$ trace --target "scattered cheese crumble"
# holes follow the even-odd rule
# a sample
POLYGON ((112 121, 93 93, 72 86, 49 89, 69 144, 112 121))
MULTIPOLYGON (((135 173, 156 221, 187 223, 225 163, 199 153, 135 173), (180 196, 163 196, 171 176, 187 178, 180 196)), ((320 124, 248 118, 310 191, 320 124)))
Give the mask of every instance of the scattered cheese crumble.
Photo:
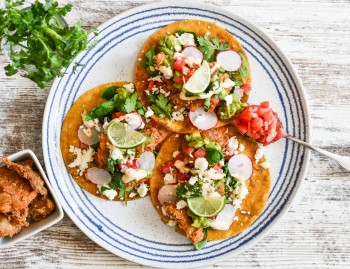
POLYGON ((76 154, 76 159, 71 163, 67 166, 71 168, 76 167, 78 167, 78 171, 80 176, 82 176, 84 171, 88 168, 88 163, 93 161, 94 149, 90 147, 88 149, 82 150, 71 145, 70 144, 69 151, 69 152, 74 154, 75 156, 76 154))

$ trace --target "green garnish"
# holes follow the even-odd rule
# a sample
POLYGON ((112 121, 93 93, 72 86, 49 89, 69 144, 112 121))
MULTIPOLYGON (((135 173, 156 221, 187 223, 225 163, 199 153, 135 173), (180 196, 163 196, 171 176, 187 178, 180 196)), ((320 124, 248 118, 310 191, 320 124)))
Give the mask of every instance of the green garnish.
POLYGON ((221 50, 219 51, 226 50, 228 47, 228 42, 226 42, 220 43, 220 39, 217 37, 213 37, 210 39, 211 38, 207 35, 206 35, 202 37, 197 37, 197 40, 200 45, 198 48, 203 52, 205 60, 211 62, 213 59, 216 50, 221 50))
POLYGON ((138 96, 136 92, 134 93, 130 96, 131 97, 126 98, 124 105, 124 108, 125 112, 129 113, 135 111, 136 109, 136 107, 138 96))
POLYGON ((170 114, 172 110, 172 106, 168 99, 164 94, 154 95, 151 94, 147 96, 152 103, 151 108, 154 112, 156 114, 161 118, 163 118, 167 116, 171 116, 170 114))
POLYGON ((99 105, 96 107, 86 115, 86 120, 88 121, 97 118, 103 117, 114 111, 115 107, 115 103, 113 100, 109 100, 109 101, 104 102, 99 105))
POLYGON ((205 234, 205 235, 204 239, 199 242, 195 245, 196 250, 201 250, 207 243, 207 232, 208 228, 206 228, 205 230, 204 228, 205 234))
POLYGON ((245 78, 250 76, 250 72, 247 61, 244 55, 242 54, 244 53, 239 53, 241 57, 242 61, 241 66, 238 72, 241 78, 245 78))
POLYGON ((197 183, 196 183, 193 185, 192 185, 187 182, 186 184, 182 185, 179 184, 176 189, 176 196, 178 201, 182 200, 186 200, 187 198, 196 197, 200 197, 202 194, 202 190, 199 184, 197 183))
POLYGON ((151 69, 149 68, 155 64, 155 61, 153 57, 155 56, 155 45, 153 45, 149 51, 144 55, 147 56, 143 59, 141 63, 142 67, 146 68, 149 73, 151 74, 154 72, 150 70, 151 69))
POLYGON ((212 148, 206 148, 207 154, 206 158, 208 162, 209 165, 214 165, 218 163, 218 162, 224 158, 224 157, 223 153, 219 150, 212 148))
POLYGON ((117 92, 119 87, 113 86, 109 86, 111 87, 108 87, 102 92, 100 96, 105 99, 108 100, 113 98, 117 92))
POLYGON ((68 66, 76 55, 87 48, 88 36, 88 32, 81 28, 81 24, 78 23, 71 27, 67 26, 62 19, 72 8, 71 4, 64 5, 63 7, 58 7, 58 1, 46 0, 45 4, 41 3, 37 0, 27 9, 22 9, 21 5, 25 4, 25 0, 5 0, 5 9, 0 9, 0 43, 4 42, 5 46, 9 48, 9 56, 11 63, 5 67, 6 75, 10 76, 14 75, 20 71, 21 75, 33 81, 41 88, 45 88, 48 83, 58 76, 63 76, 64 74, 61 69, 68 66))

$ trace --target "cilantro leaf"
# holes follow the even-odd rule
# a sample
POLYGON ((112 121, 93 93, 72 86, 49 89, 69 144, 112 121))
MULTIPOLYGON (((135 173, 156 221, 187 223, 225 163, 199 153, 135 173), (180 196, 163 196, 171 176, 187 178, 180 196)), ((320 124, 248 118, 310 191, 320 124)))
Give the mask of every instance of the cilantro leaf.
POLYGON ((210 97, 206 99, 204 103, 204 110, 207 111, 208 111, 211 106, 210 99, 210 97))
POLYGON ((88 38, 88 32, 81 28, 81 24, 79 23, 69 27, 62 18, 71 10, 73 5, 69 4, 62 7, 58 7, 58 1, 46 0, 44 4, 37 0, 27 9, 22 9, 23 0, 5 0, 5 9, 0 9, 0 43, 5 40, 5 46, 9 48, 9 53, 10 64, 5 67, 7 77, 11 76, 21 71, 21 76, 25 77, 33 81, 41 88, 45 88, 48 83, 58 76, 62 76, 65 74, 60 70, 64 67, 68 67, 74 57, 87 48, 88 38))
POLYGON ((137 92, 134 92, 131 96, 125 99, 125 100, 124 106, 125 112, 129 113, 135 111, 136 109, 136 105, 138 97, 137 92))
POLYGON ((178 201, 186 199, 192 197, 200 197, 202 194, 202 190, 198 183, 192 185, 187 182, 185 185, 178 185, 176 189, 176 196, 178 201))
POLYGON ((154 100, 153 101, 153 105, 152 103, 151 108, 154 112, 156 114, 161 118, 163 118, 167 116, 172 116, 170 115, 172 108, 172 106, 167 98, 164 94, 160 94, 158 95, 154 95, 150 98, 150 97, 148 98, 154 100))
POLYGON ((153 57, 155 56, 155 45, 153 45, 149 51, 145 54, 145 58, 143 59, 141 63, 142 67, 146 68, 149 73, 151 74, 154 72, 150 70, 151 69, 149 68, 155 64, 155 61, 153 57))
POLYGON ((86 120, 88 121, 97 118, 103 117, 114 111, 115 107, 115 102, 111 100, 104 102, 99 105, 96 107, 86 115, 86 120))
POLYGON ((211 38, 207 35, 205 35, 205 36, 197 38, 199 45, 199 49, 203 52, 205 60, 210 61, 212 61, 216 50, 224 50, 228 48, 228 43, 226 42, 224 42, 220 44, 220 39, 217 37, 213 37, 211 38))

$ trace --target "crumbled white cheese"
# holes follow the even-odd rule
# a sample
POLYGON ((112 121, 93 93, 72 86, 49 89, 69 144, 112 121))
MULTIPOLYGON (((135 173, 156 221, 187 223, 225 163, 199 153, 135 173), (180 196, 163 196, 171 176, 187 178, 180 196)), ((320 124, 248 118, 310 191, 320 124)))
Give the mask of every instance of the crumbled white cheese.
MULTIPOLYGON (((220 69, 220 66, 218 62, 215 62, 213 66, 211 67, 210 72, 212 74, 216 72, 219 67, 220 69)), ((212 78, 215 80, 219 79, 218 78, 216 75, 216 79, 212 78)))
POLYGON ((182 200, 181 200, 177 202, 176 205, 176 209, 181 209, 187 207, 187 205, 186 201, 182 200))
POLYGON ((92 132, 90 128, 85 128, 82 126, 78 127, 82 129, 84 134, 88 137, 91 137, 92 136, 92 132))
POLYGON ((150 107, 148 105, 147 110, 145 113, 145 117, 148 118, 154 115, 154 111, 150 108, 152 107, 150 107))
MULTIPOLYGON (((114 199, 118 194, 116 190, 111 189, 107 189, 102 192, 101 191, 101 186, 99 186, 100 193, 107 197, 110 200, 114 200, 114 199)), ((108 188, 108 186, 106 185, 103 186, 108 188)))
POLYGON ((184 119, 183 111, 179 110, 180 111, 176 111, 172 112, 172 120, 175 121, 183 121, 184 119))
POLYGON ((148 192, 148 188, 146 184, 142 183, 141 183, 138 188, 137 191, 140 197, 142 197, 146 196, 147 192, 148 192))
POLYGON ((141 62, 142 60, 142 58, 138 58, 138 61, 141 62))
POLYGON ((182 50, 182 47, 179 45, 175 45, 174 48, 176 52, 178 52, 182 50))
POLYGON ((202 62, 202 59, 200 58, 195 58, 191 56, 187 57, 185 59, 186 64, 190 67, 192 68, 192 67, 196 66, 200 66, 202 62))
POLYGON ((209 183, 203 183, 202 186, 202 196, 207 197, 220 197, 220 195, 217 191, 216 193, 216 188, 209 183))
POLYGON ((233 102, 233 96, 232 95, 228 95, 224 98, 226 102, 227 107, 228 106, 233 102))
POLYGON ((204 171, 209 168, 207 167, 209 166, 208 162, 205 157, 201 157, 196 159, 194 165, 195 169, 197 169, 201 171, 204 171))
POLYGON ((176 158, 177 156, 180 152, 181 151, 177 150, 173 152, 172 155, 173 158, 176 158))
POLYGON ((233 192, 235 196, 233 200, 232 204, 238 208, 241 208, 241 204, 243 200, 246 196, 248 193, 248 189, 244 181, 242 182, 241 182, 240 186, 237 186, 234 190, 234 192, 233 192))
POLYGON ((123 155, 122 151, 118 148, 114 146, 109 144, 108 146, 110 151, 110 157, 114 160, 120 159, 121 161, 124 158, 123 155))
POLYGON ((191 185, 193 185, 197 182, 198 178, 197 176, 193 176, 189 179, 188 183, 191 185))
POLYGON ((238 151, 243 152, 245 150, 245 146, 241 143, 239 146, 238 151))
POLYGON ((162 95, 163 93, 165 97, 167 97, 172 93, 170 91, 166 91, 161 88, 160 87, 159 91, 162 95))
POLYGON ((161 76, 154 76, 156 77, 152 77, 147 80, 149 81, 153 80, 152 81, 162 82, 162 80, 161 76))
POLYGON ((177 37, 177 38, 181 44, 181 45, 186 46, 194 46, 195 44, 195 42, 193 34, 187 33, 183 33, 181 36, 177 37))
POLYGON ((161 208, 162 213, 164 216, 168 216, 166 209, 165 211, 165 207, 164 204, 161 208))
POLYGON ((233 93, 237 95, 241 98, 243 97, 244 93, 242 89, 240 87, 236 86, 233 93))
POLYGON ((260 162, 260 166, 264 168, 265 169, 271 168, 270 167, 270 162, 266 161, 265 161, 261 163, 260 162))
POLYGON ((169 79, 173 77, 173 71, 171 67, 170 66, 168 67, 164 66, 160 66, 159 69, 160 72, 163 73, 164 77, 167 79, 169 79))
POLYGON ((174 177, 171 173, 167 173, 166 175, 165 173, 164 179, 164 183, 167 184, 171 184, 176 183, 176 178, 174 178, 174 177))
POLYGON ((182 58, 182 53, 178 52, 175 52, 173 56, 173 57, 175 60, 181 58, 182 58))
POLYGON ((127 168, 129 169, 126 169, 122 178, 122 181, 125 183, 127 183, 133 180, 135 180, 137 181, 142 179, 146 177, 147 176, 147 172, 145 170, 139 169, 127 168))
POLYGON ((211 168, 210 169, 199 174, 203 177, 201 178, 203 178, 207 180, 216 180, 223 179, 225 175, 222 171, 211 168))
POLYGON ((134 84, 132 83, 127 84, 123 85, 123 89, 124 87, 128 92, 133 93, 135 89, 134 88, 134 84))
POLYGON ((229 139, 228 146, 229 147, 233 150, 237 150, 239 146, 239 143, 236 137, 237 136, 233 136, 229 139))
POLYGON ((265 153, 264 146, 263 148, 262 144, 257 144, 259 145, 258 149, 257 149, 254 157, 256 162, 257 163, 258 163, 260 159, 264 156, 264 151, 265 153))
POLYGON ((228 89, 233 87, 234 85, 235 87, 235 82, 230 79, 231 78, 226 78, 221 84, 222 87, 228 89))
POLYGON ((136 196, 137 194, 135 192, 132 192, 129 194, 129 198, 132 198, 136 196))
POLYGON ((88 168, 88 163, 93 161, 93 157, 95 153, 93 148, 90 147, 87 149, 82 150, 71 145, 70 144, 69 151, 69 152, 74 154, 75 156, 76 154, 76 159, 71 163, 67 166, 71 168, 76 167, 78 167, 79 175, 82 176, 84 171, 88 168))
POLYGON ((168 226, 175 227, 177 224, 178 223, 174 220, 169 220, 167 224, 168 226))

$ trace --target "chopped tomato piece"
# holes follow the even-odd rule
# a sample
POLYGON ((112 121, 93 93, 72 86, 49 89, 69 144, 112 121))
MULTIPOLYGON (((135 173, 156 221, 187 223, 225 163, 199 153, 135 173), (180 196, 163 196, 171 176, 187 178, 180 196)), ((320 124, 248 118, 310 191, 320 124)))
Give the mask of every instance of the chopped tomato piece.
POLYGON ((112 114, 112 119, 118 118, 128 113, 120 112, 115 112, 113 113, 112 114))
POLYGON ((176 79, 175 80, 176 83, 181 84, 181 85, 185 83, 184 81, 184 77, 182 76, 181 76, 176 79))
POLYGON ((201 148, 200 148, 196 150, 193 155, 195 158, 206 157, 207 154, 205 150, 201 148))
POLYGON ((82 149, 87 149, 90 147, 88 145, 81 142, 80 141, 79 148, 82 149))
POLYGON ((251 123, 251 130, 256 132, 260 130, 263 126, 263 120, 260 118, 254 118, 251 123))
POLYGON ((251 121, 252 117, 251 112, 249 108, 248 106, 247 109, 246 107, 240 115, 240 121, 244 122, 248 122, 251 121))
MULTIPOLYGON (((221 170, 222 166, 220 163, 217 163, 214 167, 213 165, 213 169, 217 170, 221 170)), ((231 156, 230 155, 230 157, 231 157, 231 156)))
POLYGON ((135 168, 133 169, 138 168, 140 167, 140 165, 137 160, 138 159, 133 158, 135 159, 129 159, 126 161, 126 165, 130 168, 135 168))
POLYGON ((240 85, 240 89, 242 89, 245 94, 249 94, 251 90, 251 84, 250 83, 247 83, 243 84, 241 87, 240 85))
POLYGON ((177 154, 175 158, 177 160, 184 161, 185 157, 185 155, 184 154, 180 152, 180 153, 177 154))
POLYGON ((170 161, 165 162, 164 166, 162 167, 161 172, 165 174, 168 173, 172 172, 171 171, 170 168, 174 166, 175 161, 172 160, 170 161))
POLYGON ((265 101, 261 103, 260 102, 260 107, 263 108, 269 108, 269 101, 265 101))
POLYGON ((210 100, 210 109, 209 107, 208 112, 213 112, 220 101, 220 99, 218 98, 211 97, 210 100))
POLYGON ((192 147, 188 147, 184 149, 183 152, 188 155, 190 155, 195 149, 192 147))
POLYGON ((191 176, 191 173, 186 173, 178 172, 176 176, 178 181, 181 183, 185 182, 189 180, 191 176))
POLYGON ((136 151, 140 153, 141 151, 142 153, 143 148, 143 147, 144 146, 140 145, 136 147, 136 151))
POLYGON ((186 63, 184 59, 177 59, 174 63, 174 69, 177 71, 182 72, 183 67, 187 64, 186 63))
POLYGON ((148 91, 152 91, 152 89, 153 89, 155 85, 155 81, 153 80, 151 80, 148 86, 148 91))

